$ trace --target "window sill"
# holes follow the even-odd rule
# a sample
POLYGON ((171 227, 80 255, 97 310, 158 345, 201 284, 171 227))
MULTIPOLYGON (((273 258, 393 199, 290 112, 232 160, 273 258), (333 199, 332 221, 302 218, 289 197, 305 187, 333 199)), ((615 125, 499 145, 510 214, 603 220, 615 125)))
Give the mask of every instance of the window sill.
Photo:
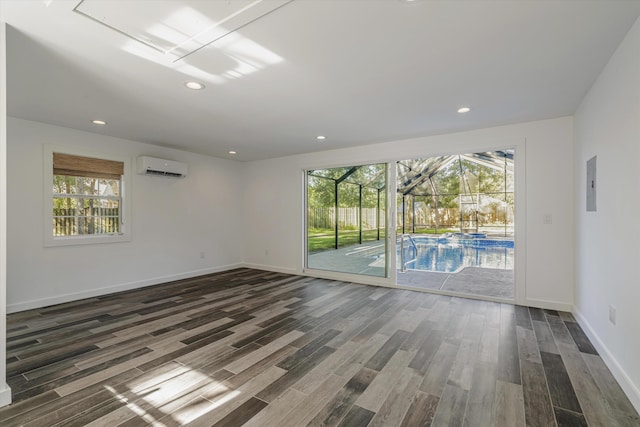
POLYGON ((126 233, 122 234, 105 235, 95 236, 78 236, 56 237, 52 236, 45 239, 44 246, 49 247, 68 246, 85 245, 102 244, 128 242, 132 238, 126 233))

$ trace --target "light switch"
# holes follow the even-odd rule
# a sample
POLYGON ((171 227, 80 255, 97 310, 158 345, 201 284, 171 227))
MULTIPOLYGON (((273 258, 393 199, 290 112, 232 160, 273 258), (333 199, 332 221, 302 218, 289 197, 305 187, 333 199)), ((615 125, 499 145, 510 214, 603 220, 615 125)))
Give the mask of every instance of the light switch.
POLYGON ((543 224, 552 224, 552 215, 553 214, 547 213, 543 215, 543 224))

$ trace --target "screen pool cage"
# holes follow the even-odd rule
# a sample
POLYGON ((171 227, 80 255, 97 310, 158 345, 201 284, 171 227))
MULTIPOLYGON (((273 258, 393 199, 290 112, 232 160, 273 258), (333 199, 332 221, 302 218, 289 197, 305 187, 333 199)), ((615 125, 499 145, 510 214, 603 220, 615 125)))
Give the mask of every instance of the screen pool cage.
POLYGON ((446 233, 471 233, 495 236, 512 237, 514 230, 514 150, 496 151, 434 157, 423 159, 397 161, 397 205, 399 232, 439 234, 446 233))
MULTIPOLYGON (((397 221, 399 233, 428 233, 432 234, 455 233, 478 233, 486 235, 512 237, 514 228, 514 150, 497 151, 443 156, 397 161, 397 221)), ((386 163, 312 170, 307 171, 307 239, 309 253, 383 239, 385 234, 386 190, 386 163)))
POLYGON ((321 250, 341 247, 384 238, 385 231, 386 181, 386 164, 373 164, 356 166, 307 171, 307 220, 309 251, 314 252, 321 250))

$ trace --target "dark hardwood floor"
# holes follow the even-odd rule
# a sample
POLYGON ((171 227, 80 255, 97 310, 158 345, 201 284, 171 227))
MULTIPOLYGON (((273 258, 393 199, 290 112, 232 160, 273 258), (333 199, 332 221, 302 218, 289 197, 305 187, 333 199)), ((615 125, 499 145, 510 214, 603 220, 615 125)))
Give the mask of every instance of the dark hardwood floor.
POLYGON ((577 323, 568 313, 245 269, 241 269, 172 283, 8 315, 8 377, 15 403, 0 410, 1 426, 136 426, 140 425, 171 426, 314 426, 325 425, 352 426, 640 426, 640 418, 577 323))

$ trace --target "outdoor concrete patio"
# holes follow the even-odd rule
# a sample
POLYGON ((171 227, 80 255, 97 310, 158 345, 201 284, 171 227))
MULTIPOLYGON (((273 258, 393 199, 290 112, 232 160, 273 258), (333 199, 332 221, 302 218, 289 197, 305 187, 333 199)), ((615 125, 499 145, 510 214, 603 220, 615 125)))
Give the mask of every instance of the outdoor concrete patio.
POLYGON ((511 300, 514 298, 514 270, 509 270, 472 267, 467 267, 456 273, 444 273, 416 270, 408 270, 404 272, 398 272, 397 284, 402 286, 423 289, 434 289, 465 294, 486 296, 511 300))
MULTIPOLYGON (((444 273, 409 269, 404 272, 397 271, 397 284, 404 287, 420 289, 432 289, 470 295, 483 296, 513 300, 514 296, 514 270, 471 267, 466 267, 458 272, 452 273, 444 273)), ((324 251, 309 255, 308 260, 309 268, 332 271, 367 275, 379 277, 384 277, 385 257, 384 258, 385 246, 384 241, 374 241, 333 250, 324 251)))

